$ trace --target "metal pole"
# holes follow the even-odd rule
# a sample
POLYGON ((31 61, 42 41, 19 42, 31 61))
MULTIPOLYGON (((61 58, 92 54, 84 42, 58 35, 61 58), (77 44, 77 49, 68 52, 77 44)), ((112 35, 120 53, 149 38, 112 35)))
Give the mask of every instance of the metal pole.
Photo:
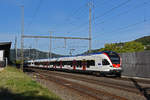
POLYGON ((31 45, 29 48, 29 60, 31 60, 32 59, 31 54, 31 45))
MULTIPOLYGON (((52 57, 52 39, 50 38, 50 42, 49 49, 49 59, 53 58, 52 57)), ((50 36, 51 38, 52 36, 52 32, 50 32, 50 36)))
POLYGON ((89 4, 89 51, 90 53, 92 46, 92 45, 91 41, 92 43, 91 33, 92 35, 91 30, 91 18, 92 6, 92 1, 90 1, 89 4))
POLYGON ((23 52, 24 46, 24 38, 23 40, 24 32, 24 6, 23 5, 21 6, 22 10, 22 15, 21 28, 21 68, 23 71, 24 58, 24 52, 23 54, 24 50, 23 52))
MULTIPOLYGON (((15 61, 17 61, 18 57, 17 56, 17 37, 15 37, 15 61)), ((17 62, 15 62, 15 63, 16 63, 17 62)))
POLYGON ((77 37, 62 37, 50 36, 32 36, 24 35, 23 38, 47 38, 60 39, 74 39, 87 40, 91 40, 89 38, 85 38, 77 37))
POLYGON ((6 62, 5 60, 6 66, 7 68, 8 64, 8 60, 7 57, 5 58, 6 62))
POLYGON ((64 39, 64 48, 66 48, 66 39, 64 39))
POLYGON ((36 38, 36 44, 35 45, 37 49, 35 49, 35 55, 36 53, 35 59, 39 59, 38 52, 38 40, 36 38))

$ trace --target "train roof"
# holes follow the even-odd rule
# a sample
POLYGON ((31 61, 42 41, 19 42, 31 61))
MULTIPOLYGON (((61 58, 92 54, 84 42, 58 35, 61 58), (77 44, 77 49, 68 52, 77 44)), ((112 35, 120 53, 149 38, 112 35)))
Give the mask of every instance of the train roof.
MULTIPOLYGON (((71 57, 84 56, 88 56, 100 54, 107 53, 116 53, 113 51, 101 51, 103 52, 92 53, 86 54, 82 54, 71 56, 63 56, 66 57, 71 57)), ((63 58, 62 56, 61 58, 63 58)))
MULTIPOLYGON (((51 61, 59 59, 66 58, 77 57, 82 56, 80 57, 85 56, 89 56, 101 54, 106 53, 116 53, 112 51, 104 51, 95 53, 85 54, 81 54, 73 56, 65 56, 57 58, 47 59, 37 59, 33 61, 48 61, 52 60, 51 61)), ((32 63, 33 60, 31 60, 32 63)), ((30 62, 31 61, 29 61, 29 62, 30 62)))

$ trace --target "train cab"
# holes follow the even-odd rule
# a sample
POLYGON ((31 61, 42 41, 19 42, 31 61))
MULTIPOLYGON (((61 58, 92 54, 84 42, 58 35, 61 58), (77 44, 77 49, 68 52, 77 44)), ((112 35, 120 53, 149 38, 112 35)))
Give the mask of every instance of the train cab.
POLYGON ((101 60, 103 61, 102 62, 103 66, 106 66, 110 67, 106 69, 109 69, 108 73, 111 74, 113 74, 117 76, 121 76, 122 69, 121 66, 121 58, 117 53, 110 51, 106 51, 102 54, 104 54, 106 58, 101 60))

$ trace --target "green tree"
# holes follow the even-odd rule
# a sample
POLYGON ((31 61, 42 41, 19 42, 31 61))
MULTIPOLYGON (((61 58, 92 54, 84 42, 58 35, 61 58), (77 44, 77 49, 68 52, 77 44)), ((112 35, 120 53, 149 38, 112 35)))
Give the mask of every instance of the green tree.
POLYGON ((133 52, 144 51, 144 45, 143 47, 142 43, 137 42, 133 41, 131 42, 126 42, 123 47, 122 50, 123 48, 123 52, 133 52))
POLYGON ((137 42, 133 41, 131 42, 127 42, 123 44, 124 43, 119 43, 105 44, 105 48, 102 48, 98 50, 100 51, 114 51, 119 53, 128 52, 133 52, 144 51, 144 45, 143 47, 142 43, 137 42))

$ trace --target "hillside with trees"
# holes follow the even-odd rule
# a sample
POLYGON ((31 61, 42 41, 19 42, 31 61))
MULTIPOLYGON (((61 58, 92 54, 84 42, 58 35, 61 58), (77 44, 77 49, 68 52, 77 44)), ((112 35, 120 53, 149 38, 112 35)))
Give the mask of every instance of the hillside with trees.
POLYGON ((150 36, 146 36, 135 40, 136 42, 140 42, 141 43, 145 46, 145 50, 150 50, 150 36))
POLYGON ((137 39, 134 41, 142 43, 144 45, 150 45, 150 36, 144 36, 144 37, 137 39))
POLYGON ((102 51, 114 51, 118 53, 134 52, 145 51, 146 50, 150 50, 150 36, 147 36, 140 38, 133 41, 128 42, 116 43, 105 44, 104 48, 102 48, 90 51, 89 53, 89 51, 85 52, 84 53, 84 54, 93 53, 99 52, 102 51))
MULTIPOLYGON (((49 58, 49 52, 40 51, 36 49, 24 49, 24 58, 25 60, 29 60, 33 59, 31 60, 36 59, 44 59, 49 58)), ((10 60, 13 64, 15 61, 17 59, 18 64, 19 63, 21 58, 21 50, 19 49, 17 49, 17 57, 16 59, 16 57, 15 49, 11 49, 10 52, 10 60)), ((52 58, 55 58, 63 56, 58 54, 53 53, 52 54, 52 58)))
POLYGON ((110 44, 105 44, 105 47, 100 49, 99 51, 114 51, 118 53, 132 52, 135 52, 144 51, 144 45, 141 44, 143 43, 133 41, 132 42, 120 43, 116 43, 112 44, 114 43, 110 44))

